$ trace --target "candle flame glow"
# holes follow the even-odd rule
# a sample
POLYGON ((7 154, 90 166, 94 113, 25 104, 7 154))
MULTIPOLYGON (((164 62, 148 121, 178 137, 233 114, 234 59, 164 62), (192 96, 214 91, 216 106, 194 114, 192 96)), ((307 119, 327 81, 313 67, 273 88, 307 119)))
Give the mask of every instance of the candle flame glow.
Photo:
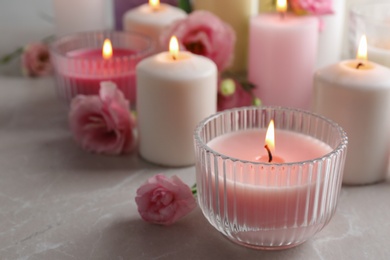
POLYGON ((365 35, 364 34, 361 38, 359 45, 358 51, 357 54, 357 59, 362 60, 366 60, 368 59, 367 50, 367 39, 365 35))
POLYGON ((105 39, 102 50, 102 55, 104 59, 110 59, 112 57, 113 53, 111 41, 109 39, 105 39))
POLYGON ((178 56, 179 52, 179 45, 178 40, 176 36, 172 36, 170 40, 169 47, 169 51, 173 59, 176 60, 178 56))
POLYGON ((276 7, 277 11, 280 13, 285 13, 287 11, 288 3, 287 5, 287 0, 277 0, 276 7))
POLYGON ((267 147, 273 152, 275 151, 275 137, 274 122, 275 121, 271 120, 268 127, 266 134, 265 143, 267 147))
POLYGON ((149 0, 149 6, 154 10, 160 9, 159 8, 160 4, 160 1, 158 0, 149 0))

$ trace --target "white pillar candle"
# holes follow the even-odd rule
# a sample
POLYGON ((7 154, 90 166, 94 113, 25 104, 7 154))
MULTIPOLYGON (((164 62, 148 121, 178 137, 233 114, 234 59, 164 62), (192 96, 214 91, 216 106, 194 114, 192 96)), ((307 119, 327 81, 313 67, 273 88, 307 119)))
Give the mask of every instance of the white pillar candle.
POLYGON ((162 32, 175 21, 177 20, 186 18, 187 14, 182 10, 178 8, 171 6, 167 4, 160 4, 159 1, 149 1, 149 4, 144 4, 140 6, 130 10, 123 15, 123 27, 125 31, 131 31, 146 35, 150 37, 155 41, 156 45, 156 52, 162 51, 164 47, 159 44, 159 38, 162 32))
POLYGON ((390 69, 368 61, 357 60, 347 60, 330 66, 318 71, 315 75, 313 110, 333 120, 341 125, 347 133, 349 140, 348 154, 346 161, 343 183, 348 184, 365 184, 374 183, 385 179, 388 168, 390 136, 390 69))
POLYGON ((344 0, 337 0, 333 2, 333 14, 322 16, 319 18, 323 24, 323 29, 319 32, 319 37, 316 68, 322 68, 329 65, 336 63, 341 60, 342 50, 343 33, 344 17, 344 12, 346 1, 344 0))
POLYGON ((139 63, 137 67, 137 102, 138 124, 140 136, 140 155, 148 161, 161 165, 178 167, 191 165, 195 163, 195 159, 193 143, 193 132, 197 124, 206 117, 216 112, 217 88, 217 67, 210 59, 187 52, 180 52, 176 55, 170 52, 164 52, 148 58, 139 63))
POLYGON ((259 5, 258 0, 196 0, 193 2, 195 10, 206 10, 211 12, 218 16, 222 20, 227 23, 230 24, 236 33, 236 43, 234 55, 234 62, 229 70, 236 72, 243 72, 247 70, 248 48, 249 20, 250 18, 258 13, 259 5))
POLYGON ((254 91, 257 96, 262 100, 265 105, 274 105, 307 109, 309 106, 312 90, 312 81, 317 53, 318 35, 318 18, 309 16, 284 15, 283 14, 262 14, 251 19, 250 26, 249 61, 248 78, 256 87, 254 91))
POLYGON ((53 0, 54 17, 57 28, 56 31, 57 34, 66 34, 76 32, 85 31, 100 30, 107 29, 106 20, 106 13, 107 13, 105 9, 106 5, 105 0, 60 0, 53 0))

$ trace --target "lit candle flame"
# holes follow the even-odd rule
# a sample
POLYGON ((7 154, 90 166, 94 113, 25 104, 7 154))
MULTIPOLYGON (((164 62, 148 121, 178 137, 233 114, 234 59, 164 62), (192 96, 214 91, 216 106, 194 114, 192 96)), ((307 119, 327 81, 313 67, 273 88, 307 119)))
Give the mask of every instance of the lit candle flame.
POLYGON ((287 0, 277 0, 276 7, 277 11, 280 13, 285 13, 287 11, 288 3, 287 5, 287 0))
POLYGON ((368 59, 367 56, 367 39, 365 35, 364 34, 361 38, 359 45, 359 46, 357 54, 357 59, 360 60, 366 61, 368 59))
POLYGON ((158 10, 160 6, 160 1, 158 0, 149 0, 149 6, 154 10, 158 10))
POLYGON ((174 60, 176 60, 178 56, 179 52, 179 45, 178 40, 176 36, 172 36, 170 40, 169 46, 169 50, 171 55, 174 60))
POLYGON ((111 41, 109 39, 105 39, 102 50, 102 55, 104 59, 110 59, 112 57, 113 53, 111 41))
POLYGON ((274 152, 275 150, 275 137, 274 122, 272 119, 270 122, 266 133, 265 144, 271 152, 274 152))

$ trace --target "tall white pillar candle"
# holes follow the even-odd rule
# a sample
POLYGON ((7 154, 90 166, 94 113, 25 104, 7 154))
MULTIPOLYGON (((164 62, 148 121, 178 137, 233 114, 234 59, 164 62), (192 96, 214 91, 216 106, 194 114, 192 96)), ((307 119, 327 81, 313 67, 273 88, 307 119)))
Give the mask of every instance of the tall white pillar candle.
POLYGON ((160 165, 177 167, 192 165, 195 161, 193 142, 193 132, 197 124, 206 117, 216 112, 217 88, 217 67, 210 59, 187 52, 181 52, 176 56, 169 52, 164 52, 148 58, 139 63, 137 67, 137 102, 138 124, 140 136, 140 155, 146 160, 160 165))
POLYGON ((107 13, 105 0, 53 0, 54 17, 57 28, 56 33, 59 34, 66 34, 76 32, 85 31, 100 30, 107 29, 106 18, 107 13))
POLYGON ((152 38, 152 39, 156 44, 156 52, 162 51, 164 46, 160 46, 159 42, 159 38, 162 32, 175 21, 177 20, 186 18, 187 14, 182 10, 176 7, 166 4, 160 4, 158 0, 155 7, 152 3, 151 0, 149 4, 144 4, 140 6, 130 10, 123 15, 123 27, 125 31, 131 31, 146 35, 152 38))
POLYGON ((385 179, 388 169, 390 142, 390 70, 387 68, 369 61, 353 60, 347 60, 330 66, 318 71, 315 75, 313 110, 333 120, 341 125, 347 133, 349 140, 348 154, 346 161, 343 183, 353 185, 374 183, 385 179), (360 63, 364 65, 357 65, 360 63))
POLYGON ((312 89, 312 81, 317 53, 318 35, 318 19, 311 16, 304 16, 300 17, 292 15, 266 14, 262 14, 251 19, 250 26, 249 61, 248 78, 256 86, 255 93, 263 102, 266 105, 274 105, 301 108, 307 109, 310 104, 312 89))
POLYGON ((218 16, 222 20, 227 23, 230 24, 236 33, 236 43, 234 55, 234 61, 230 69, 235 72, 244 72, 247 70, 248 50, 249 21, 249 19, 258 13, 259 0, 194 0, 193 2, 195 10, 206 10, 211 12, 218 16))

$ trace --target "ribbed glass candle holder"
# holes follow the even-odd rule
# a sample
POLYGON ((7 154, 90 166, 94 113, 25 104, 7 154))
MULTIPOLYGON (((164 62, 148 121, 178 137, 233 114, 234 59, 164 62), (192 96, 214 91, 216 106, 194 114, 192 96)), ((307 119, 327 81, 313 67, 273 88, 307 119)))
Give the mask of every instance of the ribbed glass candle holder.
MULTIPOLYGON (((323 117, 307 112, 295 109, 266 107, 262 108, 248 107, 221 112, 210 117, 201 122, 195 131, 196 169, 199 204, 204 215, 213 226, 231 240, 239 244, 254 248, 271 250, 288 248, 301 244, 318 232, 329 222, 335 211, 341 187, 343 171, 347 147, 347 137, 344 131, 335 123, 323 117), (230 134, 256 130, 263 131, 272 118, 275 123, 275 128, 296 135, 303 136, 319 144, 329 147, 329 152, 318 157, 295 162, 277 163, 243 160, 224 155, 210 148, 209 143, 219 137, 230 134)), ((259 155, 263 149, 261 140, 253 140, 259 143, 259 155)))
POLYGON ((135 102, 136 90, 135 68, 139 61, 152 54, 155 47, 154 43, 149 37, 135 33, 129 32, 105 31, 93 31, 73 34, 57 38, 50 47, 52 61, 56 72, 57 90, 59 96, 68 101, 79 94, 89 95, 98 94, 101 81, 113 81, 124 94, 126 98, 132 102, 135 102), (105 39, 109 39, 112 44, 113 54, 111 58, 103 58, 102 51, 103 44, 105 39))

